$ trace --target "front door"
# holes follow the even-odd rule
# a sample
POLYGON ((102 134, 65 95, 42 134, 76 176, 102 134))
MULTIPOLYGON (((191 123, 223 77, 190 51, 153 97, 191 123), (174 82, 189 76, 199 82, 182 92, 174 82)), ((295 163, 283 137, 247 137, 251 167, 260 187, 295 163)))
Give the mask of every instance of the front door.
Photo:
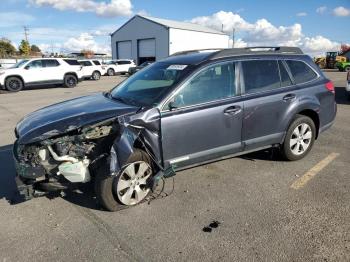
POLYGON ((24 67, 23 77, 25 82, 31 84, 39 83, 44 81, 46 80, 46 76, 43 71, 43 65, 42 60, 34 60, 30 62, 24 67))
POLYGON ((161 116, 161 128, 162 138, 163 160, 168 161, 176 168, 187 166, 195 164, 238 152, 242 150, 241 136, 243 104, 239 101, 240 97, 237 94, 237 86, 235 65, 232 61, 218 64, 211 65, 201 70, 179 88, 171 98, 167 102, 163 108, 161 116))

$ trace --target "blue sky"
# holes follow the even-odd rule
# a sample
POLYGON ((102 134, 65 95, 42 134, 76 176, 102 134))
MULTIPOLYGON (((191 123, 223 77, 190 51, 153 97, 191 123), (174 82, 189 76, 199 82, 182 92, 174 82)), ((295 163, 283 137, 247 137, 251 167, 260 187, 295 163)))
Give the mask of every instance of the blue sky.
POLYGON ((83 48, 88 48, 96 51, 109 52, 110 46, 110 39, 108 35, 137 13, 158 17, 183 21, 190 21, 218 29, 224 25, 224 30, 228 33, 232 32, 232 27, 236 29, 236 42, 237 46, 286 44, 299 46, 311 54, 318 54, 331 49, 337 49, 340 43, 350 43, 349 25, 350 19, 350 0, 326 0, 322 1, 310 0, 279 1, 275 0, 256 1, 240 0, 233 1, 225 0, 211 0, 191 1, 179 0, 173 1, 153 0, 30 0, 2 0, 0 7, 0 37, 5 37, 9 39, 16 45, 24 38, 23 28, 25 24, 29 29, 29 40, 31 44, 36 44, 46 51, 79 51, 83 48))

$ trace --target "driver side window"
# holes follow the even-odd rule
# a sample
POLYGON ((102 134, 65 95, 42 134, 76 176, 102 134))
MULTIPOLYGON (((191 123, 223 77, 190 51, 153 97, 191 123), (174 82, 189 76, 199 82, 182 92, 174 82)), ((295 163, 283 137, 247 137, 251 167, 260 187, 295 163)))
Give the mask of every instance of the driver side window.
POLYGON ((27 66, 32 69, 33 68, 42 68, 42 60, 35 60, 31 62, 27 65, 27 66))
POLYGON ((219 100, 226 98, 231 97, 236 95, 235 78, 235 71, 233 63, 225 63, 211 66, 203 70, 197 74, 186 84, 181 89, 175 96, 168 104, 167 108, 171 109, 174 108, 179 108, 219 100))

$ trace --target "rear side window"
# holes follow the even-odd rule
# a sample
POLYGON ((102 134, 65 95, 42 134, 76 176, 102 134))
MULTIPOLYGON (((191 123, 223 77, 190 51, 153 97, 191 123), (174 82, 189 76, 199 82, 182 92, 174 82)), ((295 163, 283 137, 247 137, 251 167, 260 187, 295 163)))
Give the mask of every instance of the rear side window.
POLYGON ((56 67, 60 65, 58 61, 53 59, 49 59, 51 60, 43 60, 43 67, 56 67))
POLYGON ((243 73, 245 85, 245 93, 253 93, 258 92, 275 89, 280 87, 280 81, 279 70, 278 65, 276 60, 253 60, 249 61, 243 61, 242 63, 243 73))
POLYGON ((120 65, 131 64, 131 62, 129 61, 118 61, 117 63, 120 65))
POLYGON ((95 60, 92 62, 96 65, 101 65, 101 63, 99 61, 95 60))
POLYGON ((305 63, 301 61, 287 60, 286 61, 286 62, 289 68, 294 79, 296 84, 299 84, 307 82, 317 78, 317 74, 305 63))
POLYGON ((279 65, 281 80, 281 86, 284 87, 292 85, 292 82, 286 69, 283 63, 281 62, 283 61, 279 61, 278 63, 279 65))
POLYGON ((79 65, 80 67, 80 63, 76 60, 72 59, 64 59, 64 61, 70 65, 79 65))

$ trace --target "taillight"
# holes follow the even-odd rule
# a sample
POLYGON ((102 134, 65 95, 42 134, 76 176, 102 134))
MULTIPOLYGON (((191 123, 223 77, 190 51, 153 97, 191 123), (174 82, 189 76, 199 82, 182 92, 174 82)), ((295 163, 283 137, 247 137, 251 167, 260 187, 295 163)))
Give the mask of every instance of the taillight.
POLYGON ((335 93, 334 86, 333 82, 332 81, 328 81, 325 85, 325 86, 327 89, 328 90, 333 93, 335 93))

